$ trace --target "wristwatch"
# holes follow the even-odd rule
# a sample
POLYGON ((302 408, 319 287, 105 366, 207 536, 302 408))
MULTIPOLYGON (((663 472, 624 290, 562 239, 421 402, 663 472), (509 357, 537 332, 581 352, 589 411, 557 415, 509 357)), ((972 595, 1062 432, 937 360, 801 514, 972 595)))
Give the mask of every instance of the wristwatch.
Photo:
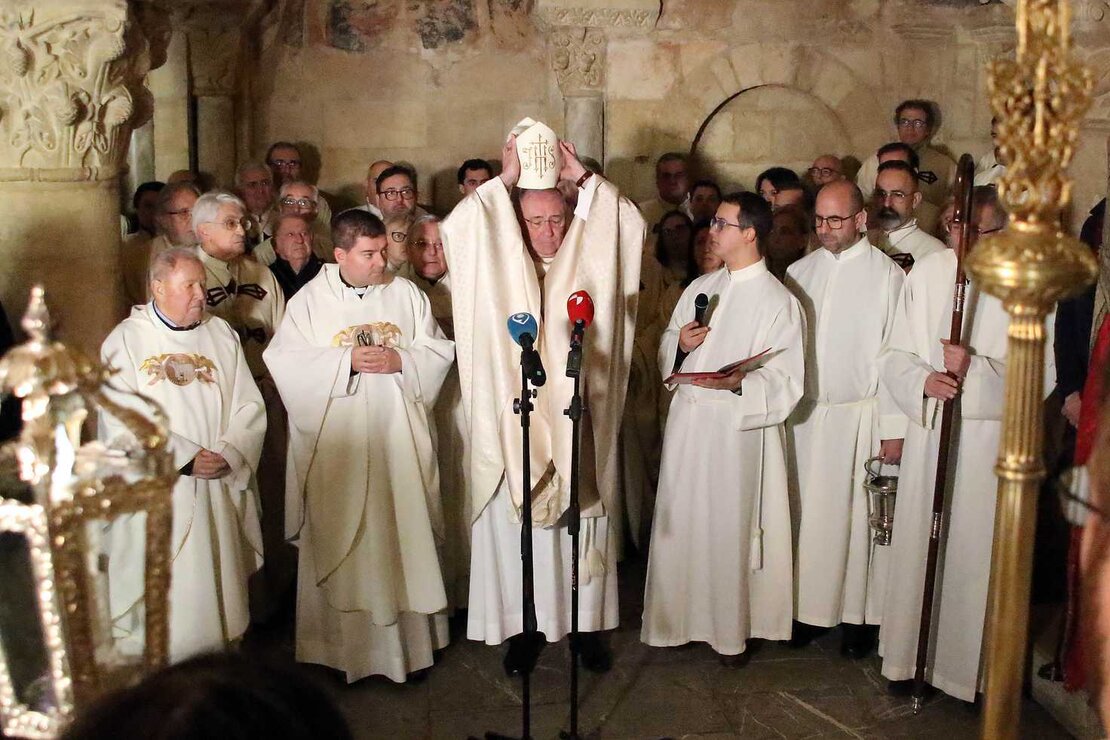
POLYGON ((577 188, 582 188, 587 179, 594 173, 587 169, 579 179, 575 182, 577 188))

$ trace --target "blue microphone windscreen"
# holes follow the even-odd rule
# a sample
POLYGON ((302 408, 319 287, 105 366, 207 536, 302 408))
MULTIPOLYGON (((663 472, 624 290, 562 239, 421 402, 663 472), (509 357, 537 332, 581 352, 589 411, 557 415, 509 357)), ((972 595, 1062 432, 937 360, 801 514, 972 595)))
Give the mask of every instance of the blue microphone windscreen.
POLYGON ((518 313, 510 316, 507 323, 509 332, 515 342, 519 345, 521 344, 521 336, 528 333, 535 340, 538 335, 538 324, 534 316, 529 313, 518 313))

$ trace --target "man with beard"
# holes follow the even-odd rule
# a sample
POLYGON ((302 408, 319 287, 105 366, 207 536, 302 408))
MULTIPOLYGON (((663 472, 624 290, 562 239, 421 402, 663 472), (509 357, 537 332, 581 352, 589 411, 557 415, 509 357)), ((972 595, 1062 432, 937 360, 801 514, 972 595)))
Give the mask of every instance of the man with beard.
MULTIPOLYGON (((889 343, 880 359, 882 381, 908 421, 899 476, 898 500, 889 553, 889 567, 880 634, 883 676, 891 680, 891 693, 908 693, 915 671, 927 553, 944 403, 957 403, 946 484, 947 494, 942 528, 943 556, 939 562, 926 679, 934 688, 971 703, 982 684, 981 660, 995 514, 997 478, 991 464, 1000 441, 1009 318, 999 299, 982 293, 975 281, 967 284, 962 345, 948 342, 957 257, 949 248, 922 258, 906 278, 889 343)), ((973 192, 971 251, 979 235, 1004 227, 1006 219, 994 188, 980 187, 973 192)), ((1055 371, 1051 353, 1046 353, 1045 377, 1050 388, 1055 371)))
POLYGON ((923 197, 918 188, 917 174, 911 166, 901 161, 894 160, 880 164, 872 199, 876 214, 876 223, 881 231, 872 242, 890 256, 907 255, 916 263, 933 253, 943 251, 944 244, 921 229, 913 214, 923 197))

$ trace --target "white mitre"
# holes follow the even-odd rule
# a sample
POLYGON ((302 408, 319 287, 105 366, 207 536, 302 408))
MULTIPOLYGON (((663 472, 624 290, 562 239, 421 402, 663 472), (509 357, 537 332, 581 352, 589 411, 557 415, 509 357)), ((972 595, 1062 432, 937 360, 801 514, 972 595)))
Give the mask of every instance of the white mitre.
POLYGON ((542 122, 537 122, 530 118, 525 118, 516 125, 510 133, 517 135, 516 146, 521 168, 520 176, 516 186, 523 189, 551 189, 556 187, 562 165, 557 136, 553 130, 542 122))

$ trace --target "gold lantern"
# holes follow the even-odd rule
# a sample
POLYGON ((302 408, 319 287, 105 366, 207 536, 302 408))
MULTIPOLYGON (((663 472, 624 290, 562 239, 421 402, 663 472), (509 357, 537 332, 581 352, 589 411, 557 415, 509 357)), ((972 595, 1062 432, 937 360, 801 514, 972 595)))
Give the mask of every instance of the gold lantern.
POLYGON ((104 691, 127 684, 166 663, 168 650, 168 596, 170 565, 171 491, 176 479, 161 410, 150 400, 111 389, 111 372, 76 348, 52 340, 43 288, 35 286, 22 325, 30 339, 0 359, 0 388, 22 400, 23 428, 19 438, 0 448, 0 473, 5 497, 0 502, 0 567, 5 574, 0 611, 0 731, 12 737, 47 738, 56 736, 75 712, 104 691), (112 623, 105 542, 118 525, 141 533, 143 566, 140 629, 123 637, 112 623), (126 430, 111 440, 82 440, 94 417, 114 420, 116 429, 126 430))

